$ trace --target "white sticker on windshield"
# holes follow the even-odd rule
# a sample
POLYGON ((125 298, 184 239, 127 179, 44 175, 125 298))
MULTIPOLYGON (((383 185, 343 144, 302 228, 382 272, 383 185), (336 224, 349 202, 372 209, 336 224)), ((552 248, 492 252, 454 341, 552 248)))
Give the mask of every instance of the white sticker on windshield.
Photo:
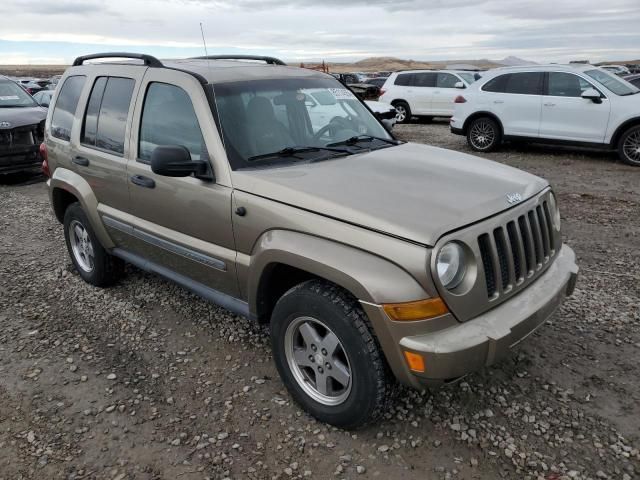
POLYGON ((0 100, 19 100, 20 98, 16 95, 10 95, 6 96, 0 96, 0 100))
POLYGON ((351 100, 356 98, 352 91, 344 88, 330 88, 328 89, 335 98, 337 100, 351 100))

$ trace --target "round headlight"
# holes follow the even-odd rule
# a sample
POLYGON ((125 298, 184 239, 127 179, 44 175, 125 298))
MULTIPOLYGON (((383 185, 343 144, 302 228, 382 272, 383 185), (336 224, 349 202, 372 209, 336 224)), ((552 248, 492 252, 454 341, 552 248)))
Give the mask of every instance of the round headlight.
POLYGON ((452 289, 458 286, 463 280, 466 271, 464 250, 458 243, 451 242, 444 245, 440 250, 437 257, 437 273, 440 280, 444 287, 448 289, 452 289))
POLYGON ((552 192, 549 197, 549 212, 552 218, 553 225, 559 232, 561 228, 561 220, 560 213, 555 196, 552 192))

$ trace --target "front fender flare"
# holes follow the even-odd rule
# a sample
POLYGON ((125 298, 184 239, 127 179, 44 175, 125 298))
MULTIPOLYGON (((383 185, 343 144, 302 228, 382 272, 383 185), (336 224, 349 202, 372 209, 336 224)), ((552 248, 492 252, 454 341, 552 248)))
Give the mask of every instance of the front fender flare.
POLYGON ((349 291, 359 300, 375 304, 411 301, 427 298, 430 296, 412 276, 398 265, 371 253, 334 241, 298 232, 286 230, 272 230, 263 234, 256 243, 252 252, 249 270, 248 298, 251 313, 257 312, 257 297, 262 275, 272 264, 282 264, 297 268, 334 283, 349 291))

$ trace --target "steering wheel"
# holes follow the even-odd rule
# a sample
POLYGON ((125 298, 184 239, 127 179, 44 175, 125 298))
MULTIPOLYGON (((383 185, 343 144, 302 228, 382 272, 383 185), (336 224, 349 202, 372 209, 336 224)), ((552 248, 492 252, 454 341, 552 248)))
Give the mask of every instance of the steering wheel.
POLYGON ((336 131, 341 130, 353 130, 353 126, 352 126, 350 121, 340 116, 336 116, 331 119, 329 123, 318 130, 313 136, 313 141, 318 141, 325 133, 330 132, 334 135, 336 131))

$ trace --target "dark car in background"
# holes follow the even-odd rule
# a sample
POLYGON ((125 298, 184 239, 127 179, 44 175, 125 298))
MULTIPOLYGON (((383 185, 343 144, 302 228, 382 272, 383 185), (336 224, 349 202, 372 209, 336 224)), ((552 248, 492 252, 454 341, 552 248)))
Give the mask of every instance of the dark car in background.
POLYGON ((23 88, 10 79, 0 76, 0 174, 5 174, 32 170, 40 167, 41 161, 39 153, 39 147, 43 139, 45 120, 47 113, 23 88))
POLYGON ((386 81, 388 77, 375 77, 373 78, 367 79, 365 83, 374 85, 380 88, 383 86, 386 81))

